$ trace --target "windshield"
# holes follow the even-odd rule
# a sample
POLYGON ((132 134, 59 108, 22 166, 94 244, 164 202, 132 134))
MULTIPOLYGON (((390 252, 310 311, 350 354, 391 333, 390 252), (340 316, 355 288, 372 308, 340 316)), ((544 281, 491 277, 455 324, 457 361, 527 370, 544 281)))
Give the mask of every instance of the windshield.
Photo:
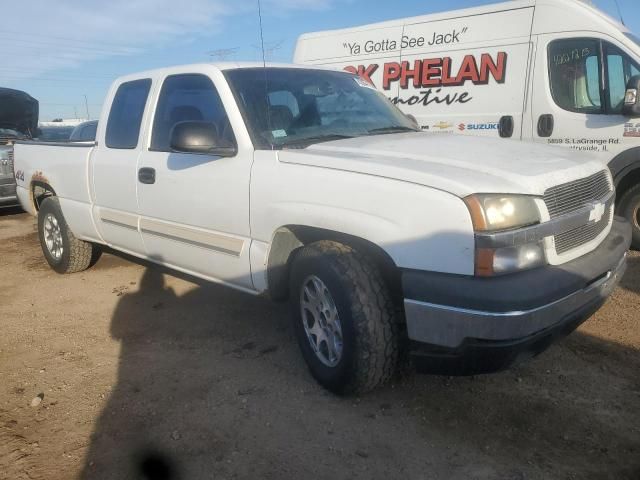
POLYGON ((225 75, 233 91, 255 145, 259 148, 302 148, 315 143, 343 138, 420 130, 416 125, 371 85, 353 74, 344 72, 290 68, 253 68, 226 71, 225 75))
POLYGON ((640 38, 633 34, 628 32, 625 32, 625 35, 630 39, 639 47, 640 47, 640 38))

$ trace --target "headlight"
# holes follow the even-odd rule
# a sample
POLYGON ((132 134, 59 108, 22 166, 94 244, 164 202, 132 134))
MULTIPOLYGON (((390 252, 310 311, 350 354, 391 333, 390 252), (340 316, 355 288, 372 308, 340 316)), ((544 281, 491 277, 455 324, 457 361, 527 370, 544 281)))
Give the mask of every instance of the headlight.
POLYGON ((464 200, 471 214, 473 225, 476 232, 495 231, 521 227, 535 224, 540 222, 540 214, 533 197, 527 196, 518 196, 487 194, 476 194, 465 198, 464 200))
MULTIPOLYGON (((475 232, 481 235, 489 235, 495 232, 520 228, 540 223, 540 215, 534 197, 521 195, 477 194, 465 198, 464 200, 470 212, 475 232)), ((475 273, 479 276, 491 276, 515 272, 532 268, 545 264, 546 260, 542 242, 537 242, 496 248, 476 248, 475 257, 475 273)))

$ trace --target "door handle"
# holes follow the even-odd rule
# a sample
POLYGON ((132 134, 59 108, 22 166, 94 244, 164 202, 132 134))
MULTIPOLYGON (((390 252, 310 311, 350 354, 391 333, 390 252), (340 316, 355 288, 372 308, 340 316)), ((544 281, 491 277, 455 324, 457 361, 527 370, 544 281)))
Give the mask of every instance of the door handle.
POLYGON ((147 184, 155 184, 156 174, 155 169, 147 167, 139 168, 138 175, 138 179, 140 183, 147 184))
POLYGON ((549 114, 544 114, 539 117, 537 128, 538 136, 546 138, 552 135, 554 128, 554 119, 553 115, 549 114))
POLYGON ((514 120, 512 116, 502 116, 499 121, 498 129, 500 137, 504 138, 508 138, 512 137, 514 129, 514 120))

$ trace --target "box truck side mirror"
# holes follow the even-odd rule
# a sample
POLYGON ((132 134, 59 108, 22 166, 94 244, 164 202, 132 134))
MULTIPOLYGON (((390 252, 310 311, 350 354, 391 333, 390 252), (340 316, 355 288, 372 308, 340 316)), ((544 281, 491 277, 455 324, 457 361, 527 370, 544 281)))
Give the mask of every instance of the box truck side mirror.
POLYGON ((640 117, 640 75, 631 77, 628 83, 624 99, 623 114, 629 117, 640 117))

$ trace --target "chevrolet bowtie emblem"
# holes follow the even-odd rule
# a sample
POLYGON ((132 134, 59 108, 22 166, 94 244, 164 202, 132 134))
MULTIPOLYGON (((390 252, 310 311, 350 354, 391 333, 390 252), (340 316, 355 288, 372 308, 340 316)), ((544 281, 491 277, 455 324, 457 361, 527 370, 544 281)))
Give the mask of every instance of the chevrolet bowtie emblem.
POLYGON ((592 209, 590 212, 589 217, 589 221, 592 222, 596 223, 600 221, 604 215, 605 211, 605 205, 602 203, 597 203, 599 204, 594 204, 592 209))

